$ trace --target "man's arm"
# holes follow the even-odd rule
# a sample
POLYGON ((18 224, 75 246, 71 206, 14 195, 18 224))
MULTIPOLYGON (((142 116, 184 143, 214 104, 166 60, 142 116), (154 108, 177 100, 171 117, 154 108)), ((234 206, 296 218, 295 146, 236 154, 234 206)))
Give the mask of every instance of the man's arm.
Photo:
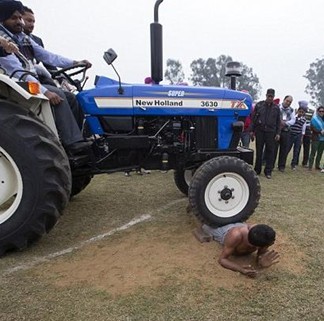
POLYGON ((234 262, 229 259, 231 255, 235 252, 236 247, 242 242, 242 236, 240 232, 235 230, 230 232, 231 233, 230 237, 227 238, 224 243, 223 249, 219 257, 218 261, 221 266, 227 269, 234 271, 239 272, 247 276, 252 278, 256 277, 257 273, 257 272, 254 268, 249 265, 250 266, 242 266, 234 262))
POLYGON ((13 53, 17 53, 19 50, 17 46, 12 42, 0 36, 0 56, 6 56, 9 54, 13 53))
MULTIPOLYGON (((24 69, 21 63, 17 57, 13 54, 11 54, 5 57, 0 57, 0 64, 6 71, 8 75, 10 75, 15 71, 17 71, 14 76, 17 78, 21 77, 24 73, 24 69)), ((50 91, 45 87, 41 85, 40 87, 41 91, 49 100, 52 105, 57 105, 63 100, 60 96, 55 93, 50 91)), ((36 78, 29 74, 26 74, 25 79, 26 80, 28 81, 39 82, 36 78)))
POLYGON ((296 116, 294 112, 293 113, 292 111, 290 120, 286 121, 286 123, 289 127, 290 126, 294 125, 296 120, 296 116))
POLYGON ((41 61, 41 62, 52 66, 59 67, 63 68, 72 66, 80 62, 84 63, 87 65, 87 69, 91 67, 91 63, 89 61, 85 60, 78 61, 67 58, 60 55, 55 54, 49 51, 48 51, 38 44, 31 38, 30 37, 30 41, 34 51, 34 55, 37 61, 41 61))
POLYGON ((50 65, 63 68, 72 66, 74 64, 74 60, 58 55, 48 51, 35 42, 31 37, 30 41, 34 51, 34 55, 37 61, 40 61, 49 65, 50 65))
MULTIPOLYGON (((1 65, 5 70, 8 75, 10 75, 14 72, 17 71, 13 77, 18 78, 22 76, 26 71, 19 60, 14 54, 11 54, 4 57, 0 57, 0 63, 1 65)), ((26 75, 24 79, 28 81, 39 82, 36 78, 29 74, 26 74, 26 75)), ((44 94, 47 90, 48 89, 43 86, 41 86, 41 92, 44 94)))
POLYGON ((254 132, 256 124, 256 121, 258 117, 259 112, 259 108, 260 104, 258 102, 255 106, 251 115, 251 121, 249 130, 250 132, 254 132))
POLYGON ((281 127, 281 113, 279 108, 277 105, 275 106, 277 110, 276 126, 276 140, 279 140, 280 139, 281 127))

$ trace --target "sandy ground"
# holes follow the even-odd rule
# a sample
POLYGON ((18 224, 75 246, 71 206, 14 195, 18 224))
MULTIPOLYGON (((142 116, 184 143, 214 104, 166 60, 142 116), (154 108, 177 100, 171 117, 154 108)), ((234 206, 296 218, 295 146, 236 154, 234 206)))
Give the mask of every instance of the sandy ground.
MULTIPOLYGON (((139 289, 144 287, 157 288, 168 282, 192 280, 197 280, 200 284, 229 289, 239 285, 248 287, 252 284, 253 280, 234 272, 222 268, 217 262, 217 257, 220 251, 220 245, 213 241, 208 243, 200 243, 193 235, 191 226, 180 230, 170 232, 170 227, 157 227, 150 225, 136 227, 136 233, 129 231, 123 232, 113 238, 95 243, 79 251, 70 257, 63 257, 50 264, 43 265, 35 270, 36 274, 50 280, 54 286, 63 287, 81 284, 104 290, 112 295, 117 296, 134 293, 139 289)), ((277 269, 284 270, 290 273, 298 275, 303 272, 304 254, 297 249, 290 241, 279 234, 274 248, 280 252, 281 258, 279 263, 268 270, 260 271, 259 278, 266 277, 269 273, 273 275, 277 269)), ((254 256, 234 258, 244 264, 254 263, 254 256)))

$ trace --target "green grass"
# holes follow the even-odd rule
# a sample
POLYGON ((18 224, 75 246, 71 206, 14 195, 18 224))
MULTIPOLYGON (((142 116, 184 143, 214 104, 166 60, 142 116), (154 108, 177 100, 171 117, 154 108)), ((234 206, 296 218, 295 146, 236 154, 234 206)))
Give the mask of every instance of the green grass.
MULTIPOLYGON (((120 321, 223 320, 274 320, 278 321, 293 320, 324 320, 324 254, 324 227, 323 174, 299 168, 295 173, 288 168, 284 174, 274 170, 272 181, 260 176, 262 191, 260 205, 249 220, 272 225, 277 231, 282 250, 282 260, 286 264, 279 264, 253 281, 233 272, 218 270, 204 279, 202 274, 211 272, 219 249, 215 244, 213 249, 215 256, 211 257, 207 267, 202 266, 190 274, 185 265, 168 270, 168 275, 162 275, 158 285, 138 286, 135 290, 117 295, 108 288, 95 286, 90 282, 76 282, 59 287, 55 282, 60 277, 54 273, 46 274, 38 271, 50 271, 53 264, 76 262, 89 252, 80 250, 31 269, 4 275, 6 270, 20 264, 25 264, 37 257, 58 251, 123 224, 142 214, 151 213, 154 219, 96 243, 97 248, 104 250, 135 236, 134 248, 144 240, 159 240, 174 250, 185 244, 187 236, 195 224, 195 219, 185 212, 187 202, 173 184, 172 173, 164 174, 157 172, 141 177, 134 175, 127 179, 121 174, 96 177, 88 188, 72 201, 57 227, 47 236, 23 253, 13 253, 0 260, 1 285, 0 292, 0 321, 36 320, 49 321, 76 320, 120 321), (217 286, 217 279, 223 276, 219 271, 229 276, 232 286, 217 286), (178 199, 184 201, 163 209, 165 204, 178 199), (297 274, 294 260, 300 263, 301 269, 297 274), (293 268, 289 270, 290 260, 293 268)), ((202 245, 201 251, 207 251, 207 245, 202 245)), ((133 265, 131 260, 126 264, 133 265)))

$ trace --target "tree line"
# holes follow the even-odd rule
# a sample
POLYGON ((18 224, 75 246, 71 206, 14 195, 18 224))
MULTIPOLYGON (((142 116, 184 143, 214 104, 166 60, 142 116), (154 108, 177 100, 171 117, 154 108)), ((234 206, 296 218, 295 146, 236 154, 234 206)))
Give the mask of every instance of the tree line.
MULTIPOLYGON (((225 76, 226 63, 234 61, 231 56, 221 55, 218 58, 198 59, 191 62, 190 66, 192 73, 188 79, 193 85, 200 86, 230 87, 230 78, 225 76)), ((315 105, 324 105, 324 58, 321 58, 310 64, 310 68, 306 72, 304 76, 308 81, 305 91, 307 93, 311 96, 311 103, 315 105)), ((257 101, 260 95, 261 89, 259 78, 252 68, 241 62, 242 68, 242 76, 237 78, 237 90, 247 90, 254 100, 257 101)), ((180 60, 168 59, 166 63, 165 79, 172 84, 182 83, 185 82, 185 74, 180 60)))

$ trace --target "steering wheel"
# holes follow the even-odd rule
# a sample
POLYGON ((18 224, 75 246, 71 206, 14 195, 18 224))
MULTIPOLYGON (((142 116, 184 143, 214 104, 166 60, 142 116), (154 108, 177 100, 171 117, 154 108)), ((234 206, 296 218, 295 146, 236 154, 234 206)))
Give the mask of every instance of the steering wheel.
POLYGON ((51 73, 53 79, 57 79, 58 80, 61 78, 65 78, 72 85, 76 87, 78 91, 82 91, 83 87, 85 83, 88 78, 86 76, 87 65, 84 63, 77 63, 77 64, 52 72, 51 73), (77 78, 72 78, 77 75, 82 73, 81 77, 77 78))

